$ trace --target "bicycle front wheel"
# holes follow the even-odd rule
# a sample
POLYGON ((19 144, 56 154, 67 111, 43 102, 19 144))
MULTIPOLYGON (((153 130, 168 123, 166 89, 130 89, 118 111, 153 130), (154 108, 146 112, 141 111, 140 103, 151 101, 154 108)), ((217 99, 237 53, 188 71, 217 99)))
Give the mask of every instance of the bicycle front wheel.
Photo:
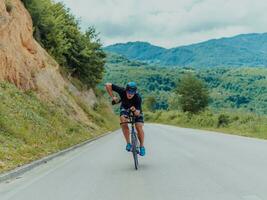
POLYGON ((134 160, 134 164, 136 171, 138 168, 138 156, 136 146, 133 148, 133 153, 132 151, 134 160))
POLYGON ((134 161, 134 165, 136 170, 138 169, 138 159, 137 144, 137 139, 135 134, 136 133, 132 134, 132 152, 134 161))

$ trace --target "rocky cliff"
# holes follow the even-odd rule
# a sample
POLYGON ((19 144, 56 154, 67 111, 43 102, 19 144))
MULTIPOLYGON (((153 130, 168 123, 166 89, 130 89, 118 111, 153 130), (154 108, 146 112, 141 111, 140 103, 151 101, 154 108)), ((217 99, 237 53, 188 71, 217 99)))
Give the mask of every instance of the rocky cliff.
POLYGON ((43 99, 47 99, 69 108, 73 111, 70 116, 78 120, 92 125, 86 114, 83 110, 80 105, 81 102, 87 106, 93 106, 96 102, 96 98, 92 90, 82 92, 78 90, 67 80, 63 78, 59 72, 59 67, 56 61, 38 44, 33 37, 33 28, 31 16, 25 8, 21 0, 0 0, 0 81, 8 81, 15 84, 15 85, 23 90, 34 90, 43 99))
MULTIPOLYGON (((110 106, 100 97, 96 97, 93 90, 79 90, 72 82, 74 80, 61 75, 59 71, 60 67, 57 63, 33 38, 33 30, 31 17, 20 0, 0 0, 0 144, 0 173, 17 167, 43 157, 94 137, 116 128, 118 123, 117 119, 112 112, 110 106)), ((80 89, 81 87, 80 83, 75 80, 80 89)))
POLYGON ((35 76, 40 71, 45 68, 50 68, 56 70, 58 69, 57 63, 47 54, 45 50, 41 48, 39 44, 34 40, 33 36, 33 30, 31 17, 25 8, 20 0, 12 0, 7 1, 5 0, 1 0, 0 3, 0 80, 7 80, 15 84, 19 87, 23 89, 31 89, 37 87, 35 76))

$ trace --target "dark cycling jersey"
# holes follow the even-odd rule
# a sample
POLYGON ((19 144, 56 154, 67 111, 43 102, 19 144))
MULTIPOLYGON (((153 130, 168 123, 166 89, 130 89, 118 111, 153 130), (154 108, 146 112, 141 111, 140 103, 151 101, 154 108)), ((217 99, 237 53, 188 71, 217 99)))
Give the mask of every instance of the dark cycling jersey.
POLYGON ((114 84, 112 84, 112 90, 118 93, 121 99, 121 108, 128 109, 132 107, 133 105, 138 111, 139 109, 141 113, 142 112, 142 108, 141 106, 142 100, 139 94, 137 92, 132 99, 128 99, 126 93, 126 89, 122 87, 120 87, 114 84))

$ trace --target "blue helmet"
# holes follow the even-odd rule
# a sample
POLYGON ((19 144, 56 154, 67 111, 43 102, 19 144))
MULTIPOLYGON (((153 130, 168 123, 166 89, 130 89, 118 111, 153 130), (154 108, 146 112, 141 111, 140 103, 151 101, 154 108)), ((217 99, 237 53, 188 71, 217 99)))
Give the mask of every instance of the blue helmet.
POLYGON ((137 86, 135 82, 129 82, 128 84, 127 82, 126 89, 127 93, 134 94, 137 92, 137 86))

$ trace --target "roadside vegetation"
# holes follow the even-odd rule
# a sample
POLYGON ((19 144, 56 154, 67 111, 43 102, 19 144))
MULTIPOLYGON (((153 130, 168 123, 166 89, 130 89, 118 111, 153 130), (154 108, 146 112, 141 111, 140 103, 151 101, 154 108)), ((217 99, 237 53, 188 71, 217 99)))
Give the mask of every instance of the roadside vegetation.
POLYGON ((148 112, 145 113, 145 119, 150 122, 164 123, 167 124, 185 127, 220 131, 222 132, 244 136, 254 137, 263 139, 267 139, 267 117, 258 115, 258 114, 250 112, 225 112, 221 111, 216 113, 208 108, 208 102, 209 96, 207 87, 202 80, 199 79, 191 73, 181 75, 180 81, 177 84, 174 97, 176 101, 172 106, 173 109, 165 110, 156 110, 152 109, 156 102, 154 101, 146 101, 145 108, 148 112))
POLYGON ((100 96, 98 102, 93 108, 83 107, 88 117, 92 122, 92 124, 84 124, 72 118, 73 113, 68 108, 45 101, 43 101, 36 97, 35 93, 30 91, 26 92, 21 91, 11 84, 4 82, 0 82, 0 138, 0 173, 9 170, 27 163, 76 144, 104 133, 118 128, 118 122, 110 108, 100 96))
POLYGON ((267 117, 258 115, 253 113, 229 112, 215 113, 209 110, 203 111, 197 114, 192 114, 188 112, 184 112, 176 110, 170 111, 158 110, 154 112, 146 111, 145 114, 145 121, 148 122, 159 123, 173 125, 183 127, 199 129, 209 130, 222 132, 230 134, 238 135, 242 136, 253 137, 263 139, 267 139, 267 117))
POLYGON ((10 0, 5 0, 6 11, 9 13, 12 11, 13 7, 13 6, 10 0))
POLYGON ((54 57, 61 67, 63 72, 67 74, 67 76, 76 78, 81 81, 83 85, 90 88, 96 86, 102 79, 105 61, 105 54, 102 49, 102 46, 97 33, 94 27, 88 27, 86 31, 84 32, 80 29, 78 20, 70 12, 61 2, 56 3, 51 0, 21 0, 31 15, 33 21, 34 31, 34 36, 41 46, 47 50, 50 55, 54 57))
POLYGON ((182 111, 184 112, 197 113, 204 109, 208 106, 208 100, 209 96, 208 95, 208 91, 204 84, 201 80, 196 78, 192 73, 187 73, 182 76, 179 82, 175 90, 176 95, 175 95, 178 100, 179 105, 182 111))

